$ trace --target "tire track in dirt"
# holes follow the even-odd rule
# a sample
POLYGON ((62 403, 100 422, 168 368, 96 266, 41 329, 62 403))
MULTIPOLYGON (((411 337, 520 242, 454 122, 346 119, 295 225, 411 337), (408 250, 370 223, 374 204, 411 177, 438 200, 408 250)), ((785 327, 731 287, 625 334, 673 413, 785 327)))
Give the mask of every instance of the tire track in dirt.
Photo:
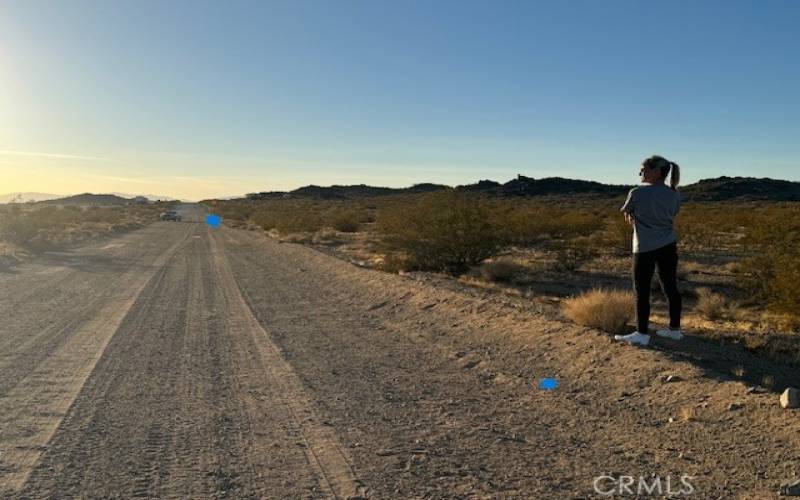
MULTIPOLYGON (((49 448, 21 493, 20 498, 94 497, 154 498, 170 479, 167 470, 177 438, 187 438, 188 432, 178 436, 173 429, 182 422, 170 402, 170 393, 183 373, 177 370, 162 370, 181 351, 182 335, 171 335, 186 324, 191 292, 200 286, 193 275, 186 272, 191 254, 188 250, 197 243, 191 238, 161 266, 156 275, 147 285, 123 321, 50 444, 49 448)), ((200 422, 184 423, 200 431, 200 422)))
MULTIPOLYGON (((63 299, 64 285, 72 285, 75 277, 83 271, 72 266, 68 263, 44 255, 33 262, 27 263, 8 273, 0 273, 0 317, 9 314, 22 305, 34 300, 39 304, 63 299), (23 281, 25 286, 16 286, 18 281, 23 281)), ((139 256, 149 249, 141 243, 149 240, 153 242, 153 234, 164 231, 166 224, 155 224, 116 238, 114 246, 105 245, 101 247, 99 243, 92 244, 70 251, 70 256, 76 259, 98 257, 131 259, 139 256), (130 256, 131 251, 139 253, 130 256)))
POLYGON ((546 420, 523 415, 528 400, 519 400, 480 376, 480 370, 466 370, 443 354, 445 338, 431 338, 417 319, 389 326, 384 310, 374 314, 366 310, 380 298, 368 299, 369 291, 352 289, 318 267, 303 255, 308 249, 266 241, 260 243, 267 248, 229 245, 233 266, 248 300, 267 329, 276 331, 276 341, 286 352, 306 384, 312 388, 327 419, 344 431, 359 470, 369 479, 370 491, 378 498, 445 498, 478 495, 536 498, 543 485, 532 488, 529 476, 549 477, 549 456, 539 452, 543 449, 570 450, 559 465, 568 471, 578 451, 568 431, 547 428, 546 420), (500 456, 509 470, 495 467, 500 456), (492 490, 482 486, 493 482, 492 490), (512 470, 521 474, 510 477, 512 470))
POLYGON ((127 315, 18 497, 22 498, 85 497, 162 498, 316 498, 345 497, 356 488, 341 480, 341 475, 331 464, 336 445, 327 429, 311 433, 320 424, 311 418, 295 387, 285 380, 288 367, 277 364, 279 353, 265 353, 266 333, 254 327, 230 273, 226 271, 223 252, 212 245, 211 230, 197 225, 192 238, 151 281, 127 315))
POLYGON ((324 493, 335 498, 347 498, 364 494, 364 488, 356 477, 350 457, 339 441, 334 429, 324 423, 315 410, 313 401, 306 393, 302 383, 271 338, 271 336, 261 325, 246 302, 232 273, 224 251, 224 239, 216 231, 211 240, 211 248, 218 274, 220 288, 226 297, 231 313, 231 327, 251 337, 261 356, 266 376, 272 381, 270 385, 278 388, 275 401, 288 408, 293 422, 300 434, 309 464, 319 479, 324 493))
POLYGON ((181 238, 153 262, 148 272, 142 272, 139 268, 129 270, 116 281, 118 293, 72 334, 69 340, 38 365, 0 399, 0 488, 0 492, 9 495, 22 487, 70 407, 128 311, 138 298, 142 291, 168 260, 186 240, 188 235, 185 231, 181 238))
POLYGON ((117 256, 119 272, 88 273, 77 269, 69 269, 63 284, 60 280, 50 285, 44 297, 18 304, 13 315, 7 314, 5 324, 0 327, 0 359, 0 397, 22 380, 44 360, 66 343, 82 324, 90 319, 110 300, 114 300, 115 292, 120 286, 119 277, 133 276, 168 250, 170 239, 160 238, 159 240, 135 247, 135 254, 129 257, 117 256), (37 314, 25 314, 33 306, 37 314))

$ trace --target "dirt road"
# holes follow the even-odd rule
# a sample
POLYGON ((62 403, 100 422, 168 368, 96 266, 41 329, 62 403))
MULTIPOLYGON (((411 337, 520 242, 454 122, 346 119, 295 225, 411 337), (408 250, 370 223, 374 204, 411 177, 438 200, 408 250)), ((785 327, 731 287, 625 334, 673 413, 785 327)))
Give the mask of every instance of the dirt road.
MULTIPOLYGON (((778 408, 775 393, 747 393, 750 378, 769 373, 779 384, 797 382, 792 370, 765 364, 741 351, 712 346, 691 338, 680 345, 665 343, 646 350, 615 345, 603 334, 560 322, 523 302, 363 269, 302 246, 278 243, 259 234, 198 223, 158 223, 128 235, 70 252, 53 254, 0 276, 0 498, 594 498, 613 489, 619 476, 670 478, 675 492, 681 475, 690 475, 694 498, 774 498, 778 484, 800 472, 800 415, 778 408), (536 386, 543 377, 557 377, 559 388, 547 392, 536 386), (741 378, 729 374, 735 365, 741 378)), ((187 219, 197 218, 199 207, 186 206, 187 219)))

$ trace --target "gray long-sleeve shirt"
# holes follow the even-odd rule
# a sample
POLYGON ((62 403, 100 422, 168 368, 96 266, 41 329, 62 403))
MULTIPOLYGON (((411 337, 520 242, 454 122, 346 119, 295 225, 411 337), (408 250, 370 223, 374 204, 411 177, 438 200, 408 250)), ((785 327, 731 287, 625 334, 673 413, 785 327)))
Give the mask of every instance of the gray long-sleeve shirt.
POLYGON ((677 241, 677 235, 674 228, 674 218, 680 210, 681 200, 680 193, 663 184, 652 184, 644 183, 631 189, 621 211, 631 214, 635 220, 633 239, 633 253, 641 253, 657 249, 677 241))

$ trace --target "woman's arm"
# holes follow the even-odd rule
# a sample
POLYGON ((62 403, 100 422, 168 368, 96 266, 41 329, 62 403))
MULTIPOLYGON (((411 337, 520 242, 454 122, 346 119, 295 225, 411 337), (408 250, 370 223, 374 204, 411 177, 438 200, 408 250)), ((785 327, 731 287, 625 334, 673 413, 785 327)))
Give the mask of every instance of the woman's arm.
POLYGON ((635 205, 634 200, 634 196, 635 188, 630 190, 626 199, 623 205, 620 210, 624 215, 625 221, 631 225, 635 225, 634 209, 635 205))

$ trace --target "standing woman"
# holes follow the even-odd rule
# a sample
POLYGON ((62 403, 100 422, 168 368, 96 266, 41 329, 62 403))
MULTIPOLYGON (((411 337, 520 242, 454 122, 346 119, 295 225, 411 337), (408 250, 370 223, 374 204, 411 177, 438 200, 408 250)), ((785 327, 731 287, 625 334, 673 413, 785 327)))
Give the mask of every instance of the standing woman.
POLYGON ((680 208, 681 198, 677 188, 680 176, 679 165, 660 156, 653 156, 644 160, 639 173, 642 183, 631 190, 621 210, 627 222, 633 226, 633 279, 636 297, 636 309, 637 331, 627 335, 615 335, 615 339, 632 344, 646 346, 650 341, 648 330, 650 310, 650 294, 652 277, 657 266, 662 288, 668 299, 670 323, 669 328, 656 331, 658 336, 675 340, 684 338, 680 328, 681 310, 682 306, 676 276, 678 259, 677 250, 677 235, 674 228, 674 219, 680 208), (664 183, 669 174, 669 187, 664 183))

